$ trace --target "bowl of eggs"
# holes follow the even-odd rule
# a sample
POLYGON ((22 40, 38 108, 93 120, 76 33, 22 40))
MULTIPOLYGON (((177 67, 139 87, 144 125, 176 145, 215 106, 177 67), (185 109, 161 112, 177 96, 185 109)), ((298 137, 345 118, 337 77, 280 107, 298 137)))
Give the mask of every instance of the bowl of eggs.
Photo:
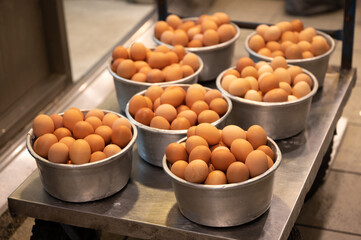
POLYGON ((26 139, 26 145, 28 150, 36 161, 44 189, 51 195, 61 200, 71 202, 86 202, 101 199, 112 195, 125 187, 130 177, 132 164, 132 150, 137 138, 137 128, 132 124, 122 115, 109 111, 94 109, 87 111, 81 111, 76 108, 71 108, 60 114, 53 114, 50 116, 43 114, 38 115, 33 121, 33 126, 28 133, 26 139))
POLYGON ((237 25, 231 23, 229 16, 222 12, 218 12, 211 15, 202 15, 198 18, 187 18, 181 19, 177 16, 173 14, 169 15, 166 19, 166 21, 158 21, 155 25, 153 38, 156 43, 170 46, 181 45, 185 47, 187 51, 197 54, 204 61, 204 67, 199 76, 199 81, 206 81, 215 80, 219 73, 225 69, 231 66, 236 41, 240 35, 240 31, 237 25))
POLYGON ((275 142, 268 137, 264 129, 258 125, 253 125, 246 131, 235 125, 227 125, 221 130, 210 124, 203 123, 196 126, 195 131, 187 137, 168 145, 163 160, 163 169, 171 179, 178 206, 182 214, 190 220, 199 224, 212 227, 229 227, 243 224, 251 221, 265 213, 270 206, 273 192, 274 173, 279 166, 282 158, 280 150, 275 142))
POLYGON ((318 89, 318 82, 312 73, 298 66, 294 66, 288 65, 285 59, 281 56, 277 56, 269 63, 262 61, 256 63, 251 59, 247 57, 240 58, 237 62, 236 67, 228 69, 221 73, 216 80, 217 87, 223 94, 231 99, 233 106, 233 110, 229 117, 229 123, 238 125, 246 129, 253 124, 258 124, 262 126, 270 137, 276 140, 291 137, 299 133, 305 129, 306 123, 312 100, 318 89))
POLYGON ((317 80, 320 87, 323 85, 324 80, 327 70, 330 56, 333 52, 335 48, 335 41, 327 34, 316 30, 312 27, 304 28, 303 24, 300 20, 296 19, 290 22, 284 21, 271 26, 263 24, 259 25, 256 29, 256 32, 251 33, 246 39, 245 44, 245 48, 251 57, 255 62, 262 61, 271 61, 274 56, 284 56, 286 59, 288 64, 299 66, 313 73, 317 80))
POLYGON ((226 120, 232 109, 232 103, 229 98, 223 95, 219 90, 206 88, 199 84, 179 84, 167 86, 152 86, 145 90, 133 96, 127 105, 126 110, 126 115, 131 122, 138 128, 138 137, 137 141, 138 153, 142 159, 151 164, 160 167, 162 166, 162 160, 166 146, 170 143, 177 141, 187 135, 188 129, 193 129, 200 123, 210 123, 216 126, 221 127, 226 124, 226 120))
POLYGON ((139 42, 134 42, 129 49, 129 50, 122 46, 115 47, 112 53, 112 61, 108 66, 108 70, 113 77, 118 102, 122 111, 124 111, 127 103, 133 95, 147 88, 152 85, 165 85, 170 83, 179 84, 186 84, 196 83, 204 65, 202 59, 193 53, 188 53, 183 46, 177 46, 171 49, 166 46, 159 46, 153 49, 149 49, 139 42))

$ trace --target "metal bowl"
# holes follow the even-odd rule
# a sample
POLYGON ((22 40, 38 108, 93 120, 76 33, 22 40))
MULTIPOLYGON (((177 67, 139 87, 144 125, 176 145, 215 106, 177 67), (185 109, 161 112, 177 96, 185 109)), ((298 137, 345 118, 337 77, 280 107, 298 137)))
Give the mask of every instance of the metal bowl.
MULTIPOLYGON (((154 128, 140 123, 133 118, 129 112, 129 102, 126 107, 125 113, 128 118, 133 124, 137 126, 138 130, 138 136, 137 141, 138 153, 142 159, 149 163, 158 167, 162 167, 162 159, 166 148, 170 143, 175 142, 187 135, 187 130, 167 130, 154 128)), ((232 102, 228 97, 224 96, 222 97, 227 101, 228 107, 227 111, 221 118, 211 124, 219 128, 223 128, 230 113, 232 109, 232 102)), ((190 84, 178 84, 175 86, 179 86, 186 90, 187 90, 190 84)), ((138 95, 144 95, 145 90, 137 94, 138 95)), ((210 90, 210 88, 206 88, 206 90, 210 90)))
POLYGON ((172 84, 190 84, 198 82, 198 77, 202 70, 204 66, 202 59, 198 55, 198 59, 200 63, 200 67, 198 68, 196 72, 189 76, 175 81, 167 82, 154 83, 142 82, 138 82, 123 78, 114 73, 111 68, 111 63, 107 66, 108 70, 113 77, 117 98, 121 110, 125 112, 126 105, 132 96, 141 91, 144 90, 153 85, 160 85, 160 86, 172 84))
MULTIPOLYGON (((127 183, 130 177, 132 164, 132 149, 137 137, 137 129, 132 123, 132 129, 133 137, 126 147, 120 152, 108 158, 96 162, 83 164, 79 165, 61 164, 51 162, 35 153, 33 149, 33 145, 35 138, 32 128, 28 133, 26 139, 26 146, 31 155, 35 158, 40 174, 41 181, 45 190, 51 195, 61 200, 71 202, 86 202, 105 198, 121 190, 127 183)), ((113 113, 120 117, 125 117, 114 112, 113 113)), ((102 111, 105 113, 111 112, 109 111, 102 111)), ((85 114, 87 111, 83 111, 85 114)))
MULTIPOLYGON (((286 59, 287 63, 291 65, 296 65, 302 68, 306 69, 312 73, 313 73, 317 80, 320 87, 322 87, 324 81, 328 66, 330 54, 331 55, 335 49, 335 41, 329 35, 319 31, 317 31, 317 34, 323 36, 329 44, 330 48, 327 52, 321 55, 312 58, 304 59, 286 59)), ((265 61, 270 62, 274 58, 264 56, 257 53, 250 49, 248 45, 249 40, 252 36, 256 34, 256 31, 247 36, 245 43, 245 48, 249 55, 252 60, 256 62, 261 61, 265 61)))
POLYGON ((314 75, 310 72, 304 69, 303 72, 309 75, 313 82, 313 87, 310 93, 307 95, 294 101, 286 102, 259 102, 246 99, 235 96, 229 93, 224 89, 222 88, 221 83, 222 77, 228 69, 227 69, 218 76, 216 82, 217 87, 223 94, 231 99, 233 105, 233 109, 228 120, 230 124, 234 124, 246 129, 255 124, 262 126, 265 130, 268 136, 275 140, 287 138, 297 134, 305 129, 308 115, 311 106, 312 98, 316 93, 318 89, 318 83, 314 75))
MULTIPOLYGON (((231 66, 235 48, 235 41, 239 38, 240 34, 240 30, 238 26, 232 23, 231 24, 235 27, 236 31, 236 35, 231 39, 225 42, 216 45, 203 47, 189 48, 185 47, 186 51, 194 53, 201 57, 204 63, 204 67, 202 71, 199 76, 199 81, 208 81, 215 80, 219 73, 225 69, 231 66)), ((165 45, 172 49, 173 45, 169 45, 162 42, 153 35, 153 39, 157 44, 161 45, 165 45)), ((197 20, 197 18, 186 18, 181 20, 185 21, 188 20, 193 21, 197 20)))
MULTIPOLYGON (((267 211, 270 206, 273 193, 274 174, 281 162, 282 156, 280 150, 277 145, 272 139, 268 138, 267 145, 275 152, 275 160, 274 165, 263 174, 240 183, 236 183, 219 185, 208 185, 191 183, 174 175, 170 170, 170 165, 164 156, 162 162, 163 168, 167 175, 171 177, 173 188, 178 205, 181 212, 185 217, 194 222, 203 225, 213 227, 227 227, 239 225, 249 222, 257 218, 267 211)), ((183 142, 187 139, 184 138, 178 142, 183 142)))

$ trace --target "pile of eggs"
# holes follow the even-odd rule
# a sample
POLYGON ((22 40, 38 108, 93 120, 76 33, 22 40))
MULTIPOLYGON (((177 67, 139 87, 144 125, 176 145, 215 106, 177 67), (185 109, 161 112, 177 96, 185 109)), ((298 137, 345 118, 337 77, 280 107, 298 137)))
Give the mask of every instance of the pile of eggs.
POLYGON ((135 95, 130 99, 128 108, 129 112, 135 120, 145 125, 155 128, 169 130, 182 130, 187 129, 200 123, 211 123, 216 121, 226 113, 228 109, 228 102, 223 98, 222 94, 219 90, 213 89, 208 90, 199 84, 191 84, 186 90, 180 86, 175 85, 163 88, 157 85, 153 85, 147 88, 144 95, 135 95))
POLYGON ((256 34, 251 37, 248 42, 249 48, 261 55, 269 57, 283 56, 287 59, 306 59, 321 55, 327 52, 331 48, 323 36, 317 34, 316 30, 312 27, 308 27, 304 29, 303 23, 300 20, 296 19, 289 22, 283 21, 271 26, 263 24, 256 27, 256 34))
POLYGON ((228 15, 222 12, 218 12, 211 15, 201 15, 196 21, 186 20, 184 22, 177 16, 173 14, 169 15, 166 19, 166 21, 159 21, 155 24, 154 31, 155 37, 164 43, 174 46, 178 44, 188 48, 210 46, 225 42, 231 39, 235 36, 237 31, 235 27, 230 23, 230 19, 228 15))
POLYGON ((112 58, 111 69, 120 77, 138 82, 145 82, 154 83, 175 81, 189 76, 195 73, 200 66, 200 62, 197 56, 193 53, 187 53, 184 47, 180 45, 175 46, 171 49, 164 45, 157 46, 155 49, 149 49, 139 42, 134 42, 129 49, 129 50, 122 46, 115 47, 112 52, 112 58))
POLYGON ((36 139, 33 145, 34 151, 40 156, 54 163, 73 164, 84 164, 90 162, 95 162, 112 156, 120 152, 129 143, 133 136, 132 130, 132 126, 128 120, 113 113, 105 113, 101 110, 97 109, 93 109, 89 111, 84 115, 78 108, 69 108, 63 115, 53 114, 50 116, 43 114, 38 115, 33 121, 33 133, 36 139))
POLYGON ((247 57, 242 57, 237 61, 236 68, 227 70, 222 76, 221 83, 222 88, 229 93, 235 96, 254 101, 273 102, 278 102, 293 101, 303 97, 310 93, 313 86, 313 81, 309 75, 303 72, 302 68, 298 66, 291 66, 289 67, 284 57, 277 56, 269 63, 262 61, 256 63, 251 59, 247 57))
POLYGON ((187 131, 187 141, 180 143, 172 143, 167 146, 165 155, 167 160, 171 165, 171 172, 177 176, 190 182, 211 185, 215 185, 242 182, 262 174, 273 166, 275 155, 273 151, 267 144, 267 136, 263 128, 258 125, 253 125, 246 131, 235 125, 229 125, 220 130, 208 123, 203 123, 187 131))

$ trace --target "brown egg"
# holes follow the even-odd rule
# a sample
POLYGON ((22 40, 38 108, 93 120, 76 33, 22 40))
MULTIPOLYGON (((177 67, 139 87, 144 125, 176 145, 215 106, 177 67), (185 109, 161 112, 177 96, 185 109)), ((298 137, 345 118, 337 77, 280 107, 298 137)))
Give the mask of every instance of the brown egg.
POLYGON ((170 143, 166 148, 165 152, 167 160, 172 164, 179 160, 183 160, 187 161, 188 157, 188 154, 185 147, 182 144, 178 143, 170 143))
POLYGON ((292 31, 293 29, 292 24, 290 22, 284 21, 280 21, 282 22, 277 22, 279 23, 275 24, 281 31, 283 33, 287 31, 292 31))
POLYGON ((189 39, 192 40, 195 35, 201 33, 201 28, 198 24, 197 26, 193 27, 189 29, 188 28, 187 34, 189 39))
POLYGON ((53 114, 51 115, 50 116, 50 117, 53 121, 54 125, 54 129, 56 129, 62 127, 63 127, 63 117, 58 114, 53 114))
POLYGON ((206 92, 204 98, 205 96, 204 100, 209 104, 213 99, 218 98, 222 98, 222 94, 219 90, 215 89, 212 89, 206 92))
POLYGON ((274 160, 274 154, 273 150, 268 146, 266 145, 262 145, 258 147, 257 150, 261 150, 262 151, 268 156, 272 159, 270 160, 274 160))
POLYGON ((233 141, 238 138, 245 139, 246 139, 246 133, 243 129, 238 126, 234 125, 228 125, 222 129, 222 141, 229 147, 230 147, 233 141))
POLYGON ((230 24, 222 24, 217 30, 219 37, 219 39, 221 43, 224 42, 231 40, 236 34, 236 30, 234 26, 230 24))
POLYGON ((183 65, 187 65, 191 66, 194 71, 195 71, 200 67, 200 63, 198 59, 197 55, 196 55, 193 53, 188 53, 184 56, 183 61, 183 65))
POLYGON ((295 19, 291 21, 291 23, 293 31, 295 31, 299 32, 303 30, 303 25, 302 21, 299 20, 299 19, 295 19))
POLYGON ((244 68, 248 66, 253 66, 254 68, 255 64, 254 61, 248 57, 243 57, 239 58, 236 64, 236 69, 241 73, 244 68))
POLYGON ((118 65, 117 69, 117 73, 120 77, 128 79, 132 79, 130 78, 136 73, 136 69, 135 65, 133 61, 129 59, 125 59, 118 65))
POLYGON ((299 39, 298 41, 298 36, 292 31, 287 31, 283 32, 283 33, 281 37, 281 40, 282 42, 287 41, 289 41, 293 43, 298 43, 299 39))
POLYGON ((183 104, 179 106, 176 108, 178 114, 183 111, 190 110, 190 108, 186 105, 183 104))
POLYGON ((104 149, 103 151, 107 158, 112 156, 120 152, 121 150, 121 149, 118 145, 114 144, 108 144, 104 149))
POLYGON ((175 14, 171 14, 167 16, 166 21, 168 24, 170 26, 175 29, 181 24, 182 24, 182 20, 176 15, 175 14))
POLYGON ((211 155, 211 150, 206 146, 200 145, 198 146, 197 146, 190 152, 188 160, 190 162, 194 160, 199 159, 205 161, 207 164, 210 163, 211 155))
POLYGON ((178 30, 175 31, 172 39, 171 45, 178 45, 187 46, 188 41, 189 41, 187 33, 183 30, 178 29, 178 30))
POLYGON ((191 125, 188 119, 184 117, 176 117, 172 122, 170 128, 172 130, 183 130, 187 129, 192 126, 191 125))
POLYGON ((257 52, 261 49, 265 47, 266 47, 266 45, 264 39, 261 35, 255 34, 257 35, 252 36, 250 39, 248 44, 250 49, 251 49, 256 52, 257 52))
POLYGON ((228 88, 228 92, 234 96, 243 97, 247 91, 251 89, 251 87, 250 82, 243 78, 236 78, 238 79, 234 79, 230 84, 228 88))
POLYGON ((105 142, 103 138, 100 135, 96 134, 90 134, 83 139, 86 141, 87 141, 91 149, 92 154, 93 153, 97 151, 103 151, 103 150, 105 146, 105 142))
POLYGON ((35 152, 42 157, 47 158, 48 156, 48 152, 50 148, 53 144, 57 143, 58 141, 57 137, 54 134, 50 133, 45 133, 36 139, 36 140, 33 147, 35 152))
POLYGON ((280 31, 279 27, 273 25, 266 29, 266 31, 264 33, 264 38, 266 42, 271 41, 278 41, 280 39, 281 35, 281 29, 280 31))
POLYGON ((67 163, 67 162, 69 158, 69 149, 67 145, 63 143, 57 142, 59 143, 55 143, 49 148, 48 155, 48 160, 55 163, 67 163))
POLYGON ((202 137, 195 135, 188 137, 186 141, 186 149, 189 154, 195 147, 202 145, 208 147, 208 144, 206 140, 202 137))
POLYGON ((131 80, 138 82, 146 82, 147 80, 147 75, 145 73, 137 72, 139 73, 135 73, 131 78, 131 80))
POLYGON ((151 68, 154 68, 161 69, 168 65, 168 58, 166 54, 162 52, 152 52, 149 57, 148 59, 148 63, 151 68))
POLYGON ((283 89, 288 95, 292 94, 292 87, 286 82, 280 82, 279 84, 279 88, 283 89))
MULTIPOLYGON (((135 61, 134 63, 136 67, 137 71, 138 73, 140 69, 144 67, 149 67, 149 64, 146 62, 142 60, 138 60, 140 61, 135 61)), ((159 46, 163 46, 165 45, 161 45, 159 46)))
POLYGON ((300 73, 296 75, 293 81, 293 85, 296 85, 298 82, 303 81, 305 81, 312 89, 313 83, 313 82, 311 78, 308 74, 304 73, 300 73))
POLYGON ((301 81, 294 85, 292 89, 292 93, 295 97, 300 98, 304 96, 305 96, 311 92, 311 89, 307 82, 301 81))
POLYGON ((272 159, 267 155, 268 167, 268 169, 272 167, 274 163, 272 159))
POLYGON ((317 33, 315 29, 311 27, 307 27, 309 28, 306 28, 299 33, 298 38, 299 36, 299 41, 303 41, 303 40, 305 41, 312 42, 312 38, 315 36, 316 36, 317 33))
POLYGON ((215 126, 208 123, 202 123, 198 125, 195 130, 195 134, 202 137, 203 138, 207 141, 208 145, 213 145, 219 143, 219 142, 221 139, 221 134, 220 132, 215 126))
POLYGON ((106 126, 112 127, 115 120, 117 120, 119 117, 115 114, 110 112, 106 114, 105 114, 102 121, 103 125, 108 125, 106 126))
POLYGON ((244 96, 245 99, 261 102, 262 100, 262 96, 258 91, 251 89, 252 90, 248 90, 244 96))
POLYGON ((208 29, 215 30, 215 32, 218 28, 218 26, 215 21, 209 19, 205 19, 207 20, 202 21, 201 26, 201 30, 204 34, 207 30, 210 30, 208 29))
POLYGON ((208 165, 202 160, 195 160, 191 162, 190 162, 185 169, 184 175, 186 180, 193 183, 203 183, 207 177, 208 175, 208 165))
POLYGON ((269 26, 265 24, 261 24, 257 26, 256 29, 257 34, 258 34, 263 37, 264 37, 265 30, 266 31, 269 27, 269 26))
POLYGON ((281 49, 284 53, 286 49, 293 44, 295 44, 290 41, 283 41, 281 44, 281 49))
POLYGON ((290 74, 292 82, 297 74, 298 76, 298 74, 303 72, 302 68, 298 66, 290 66, 287 70, 290 74))
POLYGON ((171 89, 164 92, 162 94, 160 97, 160 103, 163 104, 169 104, 175 107, 177 107, 183 103, 185 99, 185 97, 184 93, 180 90, 176 88, 172 89, 171 89))
MULTIPOLYGON (((146 99, 141 95, 135 95, 130 99, 128 108, 129 112, 132 116, 135 116, 136 112, 141 108, 145 107, 149 107, 148 106, 146 99)), ((109 126, 112 127, 112 125, 109 126)))
POLYGON ((240 73, 235 69, 230 69, 226 70, 227 71, 223 74, 223 78, 228 75, 233 75, 237 77, 237 78, 241 77, 240 73))
POLYGON ((75 164, 82 164, 87 163, 90 161, 91 149, 88 143, 88 142, 83 139, 78 139, 70 146, 69 151, 69 157, 72 163, 75 164))
POLYGON ((183 78, 190 76, 195 73, 194 72, 194 71, 192 67, 188 65, 182 65, 181 68, 183 74, 183 78))
POLYGON ((254 149, 256 149, 260 146, 262 145, 266 145, 267 141, 267 135, 265 131, 261 126, 257 125, 251 125, 253 126, 249 127, 246 133, 246 140, 250 142, 254 149))
POLYGON ((212 123, 216 121, 220 118, 218 114, 215 111, 211 110, 203 110, 198 116, 198 123, 212 123))
POLYGON ((189 43, 188 41, 187 47, 191 48, 195 48, 202 47, 203 45, 202 41, 201 41, 197 39, 195 39, 191 40, 189 43))
POLYGON ((64 137, 68 136, 72 136, 72 134, 69 129, 62 127, 61 128, 57 128, 54 132, 53 134, 57 137, 58 140, 62 139, 64 137))
POLYGON ((266 47, 272 52, 279 50, 281 50, 281 44, 279 42, 273 41, 269 41, 268 43, 267 41, 266 47))
POLYGON ((73 132, 73 136, 77 139, 81 138, 80 139, 84 138, 90 134, 93 134, 94 132, 94 130, 91 124, 85 121, 79 121, 74 125, 73 132))
POLYGON ((201 87, 194 87, 194 84, 187 89, 186 98, 185 100, 188 107, 192 107, 193 104, 197 101, 201 100, 201 101, 205 100, 205 92, 200 90, 205 88, 201 87))
POLYGON ((177 116, 177 112, 174 106, 173 106, 169 104, 161 104, 155 111, 155 116, 161 116, 168 120, 171 123, 177 116))
POLYGON ((146 47, 142 43, 138 42, 136 42, 132 44, 129 50, 130 56, 130 57, 133 61, 144 60, 146 59, 147 51, 146 47))
POLYGON ((141 108, 136 112, 135 117, 134 117, 136 121, 145 125, 149 126, 151 121, 154 116, 154 112, 149 108, 148 107, 144 107, 142 108, 141 108))
POLYGON ((148 97, 144 96, 145 99, 147 103, 147 105, 149 109, 153 109, 153 104, 152 100, 148 97))
POLYGON ((163 88, 158 85, 153 85, 149 87, 148 87, 145 93, 145 96, 149 97, 152 101, 152 102, 156 101, 154 100, 161 96, 164 90, 163 89, 163 88))
POLYGON ((46 133, 53 133, 55 128, 54 123, 54 122, 50 116, 43 114, 39 114, 33 121, 33 126, 32 124, 34 134, 37 138, 38 137, 46 133))
POLYGON ((183 22, 180 26, 179 24, 178 29, 183 30, 185 32, 186 32, 191 28, 195 26, 195 23, 192 21, 187 21, 183 22))
POLYGON ((176 176, 181 178, 184 179, 185 179, 185 169, 188 165, 188 162, 187 162, 183 160, 179 160, 175 162, 174 162, 171 167, 171 172, 176 175, 176 176))
POLYGON ((261 79, 263 80, 259 82, 259 87, 260 91, 264 94, 271 90, 279 87, 279 82, 275 75, 276 74, 268 74, 261 79))
POLYGON ((226 13, 222 12, 217 12, 212 15, 221 23, 219 24, 225 24, 230 23, 230 18, 226 13))
POLYGON ((291 76, 288 70, 284 68, 278 68, 274 71, 273 75, 277 78, 278 82, 285 82, 289 84, 291 84, 291 76))
POLYGON ((281 67, 282 68, 288 69, 288 65, 284 57, 276 57, 274 58, 273 58, 270 64, 274 70, 281 67))
POLYGON ((119 125, 123 125, 127 127, 131 130, 132 130, 132 126, 128 119, 123 117, 121 117, 117 119, 113 122, 112 126, 112 130, 113 129, 119 125))
POLYGON ((286 48, 285 53, 285 57, 288 59, 302 59, 302 52, 300 48, 297 44, 294 44, 290 45, 290 46, 286 48))
POLYGON ((211 185, 216 185, 227 184, 227 179, 225 173, 219 170, 215 170, 211 172, 210 172, 207 177, 204 184, 211 185))
POLYGON ((258 91, 259 89, 259 85, 257 79, 251 76, 248 76, 244 78, 246 80, 250 83, 251 89, 258 91))
POLYGON ((112 143, 113 143, 117 145, 121 148, 123 148, 129 143, 132 138, 132 134, 131 130, 127 127, 122 125, 120 125, 116 127, 112 130, 111 139, 112 143))
POLYGON ((167 30, 165 31, 161 34, 160 41, 167 44, 172 45, 172 41, 174 36, 174 32, 170 30, 167 30))
POLYGON ((287 101, 288 97, 288 94, 284 89, 280 88, 275 88, 265 93, 265 95, 263 97, 263 101, 266 102, 282 102, 287 101))
POLYGON ((111 70, 116 73, 117 72, 117 68, 120 63, 120 62, 124 60, 123 58, 116 58, 118 59, 113 60, 111 64, 111 70))
POLYGON ((160 106, 160 97, 156 99, 155 100, 153 104, 153 109, 155 113, 156 109, 160 106))
POLYGON ((226 101, 222 98, 217 98, 213 100, 212 100, 210 104, 209 103, 209 108, 214 111, 219 115, 221 116, 225 114, 226 113, 228 109, 228 105, 226 101))
POLYGON ((94 133, 100 135, 104 140, 106 145, 107 144, 110 142, 112 133, 112 128, 108 126, 104 125, 100 126, 96 129, 94 133))
POLYGON ((190 127, 187 131, 187 136, 188 138, 195 135, 195 130, 196 126, 194 126, 190 127))
POLYGON ((256 67, 257 71, 257 72, 259 76, 263 74, 264 73, 273 73, 273 67, 272 69, 271 65, 267 64, 265 64, 258 69, 256 67))
MULTIPOLYGON (((174 63, 178 63, 179 61, 178 55, 174 52, 171 52, 169 49, 167 53, 165 53, 165 54, 168 59, 168 64, 170 65, 174 63)), ((162 46, 164 45, 159 45, 162 46)))
POLYGON ((255 150, 248 154, 248 155, 245 162, 245 165, 248 167, 250 174, 251 177, 255 177, 267 171, 268 167, 268 163, 267 156, 263 151, 259 150, 255 150))
POLYGON ((185 50, 184 46, 180 45, 175 45, 172 49, 171 51, 175 52, 177 55, 180 61, 181 60, 182 60, 186 54, 186 50, 185 50))
POLYGON ((154 29, 154 33, 156 38, 159 39, 160 39, 161 36, 164 31, 169 30, 169 26, 167 22, 163 21, 159 21, 155 24, 154 29))
POLYGON ((68 146, 69 149, 70 147, 75 141, 75 140, 74 138, 70 136, 67 136, 62 138, 58 141, 62 143, 63 143, 68 146))
POLYGON ((302 53, 302 57, 303 59, 312 58, 314 57, 314 54, 309 51, 303 51, 302 53))
POLYGON ((107 158, 106 154, 100 151, 95 151, 97 152, 93 152, 90 157, 90 162, 96 162, 107 158))
POLYGON ((143 73, 147 75, 148 73, 151 69, 149 66, 146 66, 142 67, 139 71, 139 73, 143 73))
POLYGON ((241 77, 244 78, 248 76, 252 76, 253 77, 258 78, 258 72, 256 68, 252 66, 248 66, 244 68, 241 73, 241 77))
POLYGON ((202 111, 207 110, 209 109, 209 105, 204 101, 200 100, 197 101, 192 104, 191 110, 195 112, 198 116, 202 111))
POLYGON ((179 112, 177 116, 178 117, 182 117, 186 118, 189 122, 191 126, 194 126, 196 124, 197 120, 197 114, 192 110, 185 110, 180 112, 179 112))
POLYGON ((247 140, 240 138, 233 140, 230 149, 233 154, 236 158, 237 161, 240 161, 244 163, 249 153, 253 151, 254 149, 250 143, 247 140))
POLYGON ((281 56, 284 57, 284 55, 283 51, 279 50, 276 50, 271 53, 271 57, 273 58, 277 56, 281 56))
POLYGON ((75 124, 79 121, 83 121, 84 117, 84 115, 77 110, 75 109, 68 109, 68 110, 64 112, 63 119, 64 127, 68 128, 71 132, 72 131, 75 124))
POLYGON ((309 51, 311 47, 311 44, 307 41, 303 41, 305 40, 298 42, 297 44, 300 48, 302 52, 307 51, 309 51))
POLYGON ((112 52, 112 59, 116 59, 120 58, 127 59, 128 57, 128 53, 127 49, 122 46, 117 46, 117 48, 116 46, 112 52))
POLYGON ((170 128, 170 124, 168 120, 161 116, 157 116, 153 117, 150 123, 150 127, 161 129, 169 130, 170 128))
POLYGON ((323 54, 327 52, 329 49, 330 48, 325 38, 321 36, 314 36, 312 39, 311 45, 310 48, 311 53, 315 56, 318 56, 323 54))
POLYGON ((236 79, 237 79, 237 77, 233 75, 228 75, 224 77, 223 78, 221 84, 222 88, 225 90, 229 92, 229 87, 232 82, 236 79))
POLYGON ((228 183, 236 183, 245 181, 249 179, 249 170, 247 166, 242 162, 240 162, 236 161, 229 165, 229 166, 226 173, 228 183))
POLYGON ((219 149, 217 150, 212 152, 211 157, 211 162, 215 169, 223 171, 226 171, 228 167, 231 163, 235 162, 236 160, 235 156, 228 150, 223 149, 219 149))
POLYGON ((102 125, 102 121, 97 117, 95 116, 91 116, 85 119, 85 121, 89 123, 90 123, 93 128, 94 129, 95 129, 100 126, 102 125))
POLYGON ((207 29, 203 34, 203 42, 202 42, 204 46, 210 46, 215 45, 220 43, 220 37, 217 31, 212 29, 207 29))

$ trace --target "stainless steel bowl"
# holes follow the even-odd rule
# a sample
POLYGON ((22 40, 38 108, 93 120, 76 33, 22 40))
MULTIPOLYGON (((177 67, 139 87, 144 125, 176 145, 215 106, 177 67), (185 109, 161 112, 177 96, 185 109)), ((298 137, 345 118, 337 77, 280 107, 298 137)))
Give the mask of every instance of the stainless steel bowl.
POLYGON ((244 129, 248 129, 251 125, 258 124, 264 128, 268 136, 275 140, 287 138, 297 134, 305 129, 308 115, 311 106, 312 98, 316 93, 318 89, 318 83, 314 75, 310 72, 304 69, 303 72, 309 75, 313 82, 313 88, 309 94, 297 100, 288 102, 260 102, 249 100, 232 95, 222 88, 221 83, 222 77, 228 69, 227 69, 218 76, 216 82, 217 87, 223 94, 231 99, 233 105, 233 109, 228 119, 228 123, 238 125, 244 129))
MULTIPOLYGON (((142 159, 149 163, 158 167, 162 167, 162 159, 166 148, 170 143, 175 142, 187 135, 187 130, 166 130, 154 128, 145 125, 140 123, 133 118, 129 112, 129 102, 126 107, 125 113, 128 118, 133 124, 137 126, 138 130, 138 136, 137 141, 138 153, 142 159)), ((211 124, 219 128, 223 128, 230 113, 232 109, 232 102, 228 97, 224 96, 222 97, 227 101, 228 107, 227 111, 221 118, 211 124)), ((176 84, 179 86, 186 90, 187 90, 190 84, 176 84)), ((145 90, 137 94, 138 95, 144 95, 145 90)), ((210 90, 209 87, 205 89, 210 90)))
POLYGON ((113 77, 117 98, 121 110, 125 112, 126 105, 132 96, 141 91, 144 90, 153 85, 160 85, 160 86, 172 84, 188 84, 197 83, 200 72, 201 73, 204 66, 202 59, 198 56, 200 62, 200 66, 195 73, 185 78, 170 82, 153 83, 143 82, 138 82, 123 78, 114 73, 111 68, 111 63, 107 66, 108 70, 113 77))
MULTIPOLYGON (((215 80, 219 73, 225 69, 231 66, 235 48, 235 41, 239 38, 240 34, 240 30, 238 26, 232 23, 231 24, 235 27, 236 31, 236 35, 231 39, 225 42, 216 45, 203 47, 191 48, 185 48, 187 52, 192 52, 196 54, 201 57, 204 63, 204 67, 202 71, 199 76, 199 81, 208 81, 215 80)), ((157 44, 161 45, 165 45, 172 49, 173 46, 166 44, 162 42, 153 35, 153 39, 157 44)), ((193 21, 197 20, 197 18, 186 18, 181 20, 185 21, 188 20, 193 21)))
MULTIPOLYGON (((263 174, 240 183, 236 183, 219 185, 208 185, 191 183, 174 175, 170 170, 170 165, 164 156, 162 161, 163 167, 167 175, 171 176, 173 188, 178 205, 181 212, 185 217, 194 222, 203 225, 213 227, 227 227, 239 225, 249 222, 257 218, 267 211, 270 206, 273 193, 273 189, 274 175, 276 170, 280 164, 282 158, 280 150, 277 145, 272 139, 268 138, 268 144, 275 153, 275 160, 274 165, 263 174)), ((183 142, 187 139, 184 138, 178 142, 183 142)))
MULTIPOLYGON (((86 202, 101 199, 109 196, 121 190, 127 183, 130 177, 132 165, 132 152, 133 146, 137 138, 137 129, 132 123, 132 129, 133 137, 126 147, 120 152, 108 158, 96 162, 83 164, 79 165, 61 164, 51 162, 35 153, 33 149, 33 143, 35 139, 32 128, 28 133, 26 139, 26 146, 31 155, 35 158, 37 166, 40 172, 41 181, 45 190, 51 195, 61 200, 71 202, 86 202)), ((114 112, 112 112, 120 117, 125 117, 114 112)), ((104 111, 105 114, 110 111, 104 111)))
MULTIPOLYGON (((286 59, 287 63, 291 65, 296 65, 309 71, 316 77, 319 86, 322 88, 325 77, 328 68, 329 58, 335 49, 335 41, 329 35, 319 31, 317 31, 317 34, 323 36, 329 44, 330 48, 327 52, 321 55, 312 58, 304 59, 286 59)), ((256 62, 261 61, 265 61, 270 62, 274 58, 264 56, 257 53, 250 49, 248 44, 249 40, 252 36, 257 33, 253 32, 246 38, 245 44, 245 48, 249 55, 252 60, 256 62)))

